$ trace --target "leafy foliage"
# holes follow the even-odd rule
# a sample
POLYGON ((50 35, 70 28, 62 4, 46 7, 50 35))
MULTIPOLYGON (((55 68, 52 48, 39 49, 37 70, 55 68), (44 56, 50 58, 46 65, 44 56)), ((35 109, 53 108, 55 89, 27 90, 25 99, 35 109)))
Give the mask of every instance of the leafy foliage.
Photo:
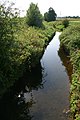
POLYGON ((13 56, 14 52, 15 50, 16 52, 16 48, 13 52, 13 48, 14 46, 14 49, 17 44, 15 40, 14 33, 17 31, 16 26, 18 22, 16 19, 17 17, 17 13, 13 14, 11 12, 11 7, 6 8, 4 5, 0 5, 0 88, 2 88, 9 84, 9 78, 13 79, 12 72, 14 75, 16 71, 13 71, 13 62, 11 62, 11 56, 13 56))
POLYGON ((67 19, 65 19, 62 21, 62 25, 63 24, 65 28, 68 27, 69 23, 69 20, 67 19))
POLYGON ((80 118, 80 23, 79 25, 75 24, 72 24, 72 25, 63 31, 63 32, 60 37, 61 43, 62 44, 64 44, 67 49, 68 49, 70 53, 70 57, 73 65, 73 72, 71 84, 71 98, 70 102, 71 110, 73 116, 75 120, 79 120, 80 118))
POLYGON ((52 7, 50 7, 48 13, 47 11, 44 15, 44 20, 48 22, 53 21, 55 21, 57 16, 57 15, 52 7))
POLYGON ((19 79, 19 77, 21 77, 24 71, 28 70, 29 71, 39 63, 40 57, 41 57, 45 46, 55 31, 54 28, 46 23, 43 23, 45 27, 45 29, 42 29, 33 27, 29 27, 26 23, 26 18, 19 18, 17 15, 17 13, 13 14, 10 7, 6 9, 4 5, 1 5, 0 8, 0 43, 0 95, 4 93, 6 90, 7 89, 14 84, 15 81, 19 79))
POLYGON ((36 3, 36 5, 33 3, 31 3, 29 9, 27 11, 27 24, 30 26, 34 26, 41 27, 42 25, 42 23, 43 19, 38 7, 36 3))

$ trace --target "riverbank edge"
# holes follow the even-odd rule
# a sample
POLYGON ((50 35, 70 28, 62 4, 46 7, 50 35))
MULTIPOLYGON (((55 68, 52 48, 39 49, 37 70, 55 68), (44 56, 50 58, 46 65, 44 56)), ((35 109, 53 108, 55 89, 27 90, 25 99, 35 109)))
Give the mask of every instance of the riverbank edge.
MULTIPOLYGON (((71 82, 70 89, 70 114, 72 115, 70 115, 73 120, 80 120, 80 100, 77 95, 78 93, 77 89, 80 89, 80 77, 79 73, 80 71, 76 70, 75 72, 74 68, 75 70, 75 65, 73 61, 75 60, 72 60, 72 56, 70 54, 70 49, 62 42, 64 41, 61 41, 62 40, 60 36, 60 40, 61 46, 62 48, 63 46, 63 49, 67 57, 68 56, 70 59, 71 63, 73 66, 73 73, 71 77, 71 81, 69 82, 71 82)), ((61 35, 63 33, 62 31, 61 35)))
MULTIPOLYGON (((12 87, 15 83, 16 82, 25 74, 23 73, 27 73, 28 71, 29 74, 33 72, 36 68, 37 66, 38 68, 38 64, 40 68, 40 60, 47 46, 52 39, 55 35, 56 31, 54 29, 53 32, 52 31, 51 36, 46 35, 48 36, 46 36, 47 40, 44 40, 45 42, 43 47, 42 45, 43 49, 43 50, 39 52, 41 53, 37 54, 38 58, 37 56, 37 62, 33 62, 35 63, 33 67, 32 63, 33 64, 32 62, 31 65, 30 70, 27 66, 27 64, 30 64, 28 62, 30 61, 25 60, 25 64, 24 62, 21 66, 21 70, 18 72, 22 72, 18 74, 21 75, 15 80, 11 82, 9 86, 6 88, 2 89, 2 91, 0 91, 0 98, 2 98, 2 97, 7 90, 12 87)), ((34 58, 33 58, 34 60, 36 59, 34 58)), ((31 56, 33 56, 32 54, 31 56)), ((34 57, 36 57, 35 55, 34 57)))

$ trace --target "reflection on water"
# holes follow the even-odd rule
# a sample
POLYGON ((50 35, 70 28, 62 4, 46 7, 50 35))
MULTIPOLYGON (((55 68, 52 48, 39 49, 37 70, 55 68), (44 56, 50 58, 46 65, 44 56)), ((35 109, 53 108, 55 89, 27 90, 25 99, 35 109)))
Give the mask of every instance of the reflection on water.
POLYGON ((19 82, 14 85, 11 89, 9 89, 7 93, 5 93, 3 97, 0 101, 0 119, 3 120, 32 120, 33 116, 33 115, 30 114, 30 108, 31 108, 34 103, 35 105, 35 99, 33 97, 32 90, 34 90, 39 91, 37 90, 43 88, 42 77, 41 68, 40 64, 37 68, 36 66, 36 71, 35 68, 33 72, 29 74, 25 74, 23 78, 22 77, 20 81, 19 79, 19 82))
MULTIPOLYGON (((40 66, 36 68, 37 69, 32 72, 34 73, 29 74, 25 74, 23 78, 17 83, 16 83, 12 89, 8 90, 8 91, 3 97, 1 101, 0 99, 0 112, 1 120, 56 120, 69 120, 67 114, 65 114, 65 111, 69 109, 69 79, 68 72, 66 72, 67 68, 63 66, 65 65, 64 62, 63 57, 61 57, 62 52, 61 54, 59 51, 58 53, 60 44, 58 36, 61 34, 57 32, 55 36, 48 46, 47 47, 41 60, 41 62, 42 70, 40 66)), ((67 60, 65 57, 65 61, 67 60)))
POLYGON ((28 102, 27 103, 26 105, 24 101, 22 98, 18 98, 17 96, 13 98, 14 97, 9 96, 5 96, 10 98, 6 98, 4 97, 5 100, 2 100, 0 103, 0 119, 3 120, 31 120, 32 116, 30 114, 30 110, 29 109, 32 105, 33 104, 33 100, 32 99, 28 102))
POLYGON ((73 71, 73 65, 71 64, 70 57, 68 55, 67 57, 62 46, 59 48, 58 55, 59 55, 62 62, 63 66, 65 66, 65 68, 70 80, 71 80, 71 76, 73 72, 72 69, 73 71))
POLYGON ((31 114, 35 116, 31 119, 33 120, 56 120, 54 119, 59 120, 68 120, 68 118, 65 113, 64 111, 68 110, 69 108, 69 78, 66 72, 66 70, 62 63, 62 62, 59 56, 58 57, 58 52, 60 44, 59 40, 58 36, 59 38, 60 33, 57 32, 55 36, 48 46, 47 47, 43 56, 41 60, 41 64, 43 68, 42 75, 43 75, 42 79, 44 82, 44 89, 39 89, 37 93, 37 91, 33 91, 33 96, 34 96, 36 101, 37 101, 31 109, 31 114))

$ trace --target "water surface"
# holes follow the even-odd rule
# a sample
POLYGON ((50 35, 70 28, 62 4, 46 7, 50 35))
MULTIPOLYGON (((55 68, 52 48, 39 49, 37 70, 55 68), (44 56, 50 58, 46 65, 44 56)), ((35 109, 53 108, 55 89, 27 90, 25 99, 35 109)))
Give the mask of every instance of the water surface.
POLYGON ((32 93, 34 97, 35 104, 34 105, 31 109, 31 112, 33 115, 34 116, 32 120, 62 120, 66 120, 68 119, 64 113, 64 111, 68 109, 69 107, 69 78, 67 74, 66 69, 63 65, 61 60, 58 54, 58 52, 60 45, 59 37, 60 33, 58 31, 53 39, 47 47, 41 60, 41 64, 43 69, 42 72, 42 81, 44 85, 43 89, 39 89, 38 91, 34 91, 33 89, 32 93))

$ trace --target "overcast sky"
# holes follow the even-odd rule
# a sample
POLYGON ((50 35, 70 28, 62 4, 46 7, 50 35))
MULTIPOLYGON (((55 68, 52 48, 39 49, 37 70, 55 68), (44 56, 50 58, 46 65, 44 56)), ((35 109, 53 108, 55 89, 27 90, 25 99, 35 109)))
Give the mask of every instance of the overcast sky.
MULTIPOLYGON (((80 16, 80 0, 8 0, 8 1, 12 2, 11 1, 15 3, 15 7, 20 9, 21 10, 25 10, 26 11, 28 9, 31 2, 36 3, 38 3, 38 6, 42 14, 43 14, 43 13, 48 11, 49 7, 52 7, 55 11, 57 14, 57 16, 80 16)), ((25 12, 21 14, 22 16, 26 14, 25 12)), ((5 0, 0 0, 1 1, 7 1, 5 0)))

